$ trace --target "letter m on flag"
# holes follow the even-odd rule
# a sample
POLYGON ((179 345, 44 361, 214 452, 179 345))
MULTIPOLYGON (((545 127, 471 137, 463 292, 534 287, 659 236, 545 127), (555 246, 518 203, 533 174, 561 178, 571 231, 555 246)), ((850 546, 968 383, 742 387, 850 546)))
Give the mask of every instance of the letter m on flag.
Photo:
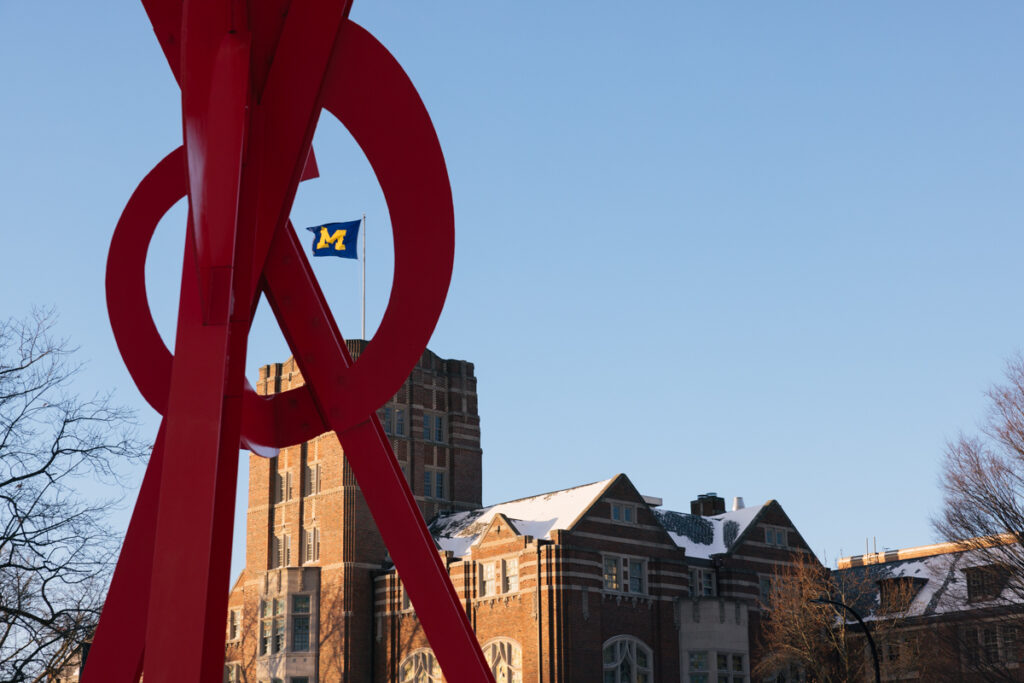
POLYGON ((314 234, 312 246, 313 256, 334 256, 354 259, 358 258, 356 247, 361 220, 329 223, 318 226, 305 228, 314 234))

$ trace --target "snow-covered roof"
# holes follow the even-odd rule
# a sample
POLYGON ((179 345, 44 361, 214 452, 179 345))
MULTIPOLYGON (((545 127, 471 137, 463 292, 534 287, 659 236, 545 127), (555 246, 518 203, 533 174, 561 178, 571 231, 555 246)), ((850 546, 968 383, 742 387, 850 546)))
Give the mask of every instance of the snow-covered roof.
POLYGON ((763 504, 708 517, 666 510, 655 509, 654 513, 677 546, 684 548, 688 557, 709 558, 713 555, 727 552, 763 508, 763 504))
MULTIPOLYGON (((919 589, 913 598, 904 617, 926 617, 945 613, 1019 603, 1020 589, 1007 584, 996 599, 969 601, 965 571, 974 567, 983 567, 1000 561, 1001 548, 990 548, 985 550, 970 550, 940 553, 930 556, 845 568, 836 571, 837 578, 853 592, 859 588, 870 593, 870 597, 859 601, 865 612, 874 612, 879 605, 878 582, 888 579, 915 579, 919 589)), ((878 617, 890 616, 879 613, 878 617)))
POLYGON ((440 548, 453 552, 456 557, 465 557, 473 544, 484 531, 496 514, 501 513, 511 520, 519 534, 532 536, 539 539, 550 540, 550 531, 557 529, 566 529, 593 504, 602 491, 611 483, 611 479, 576 487, 502 503, 483 508, 441 516, 436 519, 428 526, 440 548))

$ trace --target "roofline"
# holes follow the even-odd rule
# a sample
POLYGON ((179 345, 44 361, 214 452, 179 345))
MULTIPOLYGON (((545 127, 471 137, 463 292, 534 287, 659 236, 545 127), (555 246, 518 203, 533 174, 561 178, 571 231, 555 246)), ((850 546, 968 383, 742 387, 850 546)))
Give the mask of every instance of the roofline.
POLYGON ((997 535, 914 547, 844 557, 837 559, 837 569, 846 569, 863 566, 883 564, 891 562, 914 559, 1010 544, 1018 542, 1018 535, 1011 533, 1006 533, 997 535))
MULTIPOLYGON (((741 540, 746 538, 760 518, 764 515, 765 511, 773 504, 778 504, 774 499, 768 499, 765 503, 761 504, 760 508, 751 519, 743 530, 724 552, 713 554, 717 556, 726 555, 731 552, 732 548, 737 546, 741 540)), ((716 515, 713 517, 718 517, 722 515, 716 515)), ((754 506, 745 506, 749 508, 754 506)))
MULTIPOLYGON (((622 478, 628 479, 624 473, 619 473, 607 480, 605 485, 591 500, 586 506, 565 528, 567 531, 573 529, 578 522, 583 518, 603 495, 607 492, 610 487, 622 478)), ((590 485, 597 482, 592 482, 590 485)))

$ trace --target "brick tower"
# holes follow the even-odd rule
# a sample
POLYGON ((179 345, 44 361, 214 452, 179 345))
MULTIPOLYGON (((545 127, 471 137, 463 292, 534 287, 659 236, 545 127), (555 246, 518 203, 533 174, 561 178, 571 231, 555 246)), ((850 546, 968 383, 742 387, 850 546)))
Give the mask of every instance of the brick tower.
MULTIPOLYGON (((302 683, 325 681, 354 683, 371 680, 373 656, 373 579, 387 560, 387 552, 336 435, 331 432, 294 447, 284 449, 273 460, 250 455, 250 466, 245 568, 232 590, 228 623, 227 680, 302 683)), ((468 510, 481 506, 481 451, 476 385, 472 362, 442 359, 427 349, 401 389, 378 413, 423 515, 428 520, 440 512, 468 510)), ((261 367, 257 392, 266 395, 297 387, 304 382, 294 360, 261 367)), ((348 341, 349 352, 357 359, 367 344, 361 340, 348 341)))

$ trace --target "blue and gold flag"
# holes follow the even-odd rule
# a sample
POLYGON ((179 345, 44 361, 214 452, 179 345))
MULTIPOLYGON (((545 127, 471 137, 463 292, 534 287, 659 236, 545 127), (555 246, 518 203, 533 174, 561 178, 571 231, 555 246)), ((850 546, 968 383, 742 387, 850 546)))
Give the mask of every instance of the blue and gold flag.
POLYGON ((352 221, 329 223, 318 226, 305 228, 314 234, 312 252, 314 256, 334 256, 354 259, 358 258, 356 248, 361 219, 352 221))

